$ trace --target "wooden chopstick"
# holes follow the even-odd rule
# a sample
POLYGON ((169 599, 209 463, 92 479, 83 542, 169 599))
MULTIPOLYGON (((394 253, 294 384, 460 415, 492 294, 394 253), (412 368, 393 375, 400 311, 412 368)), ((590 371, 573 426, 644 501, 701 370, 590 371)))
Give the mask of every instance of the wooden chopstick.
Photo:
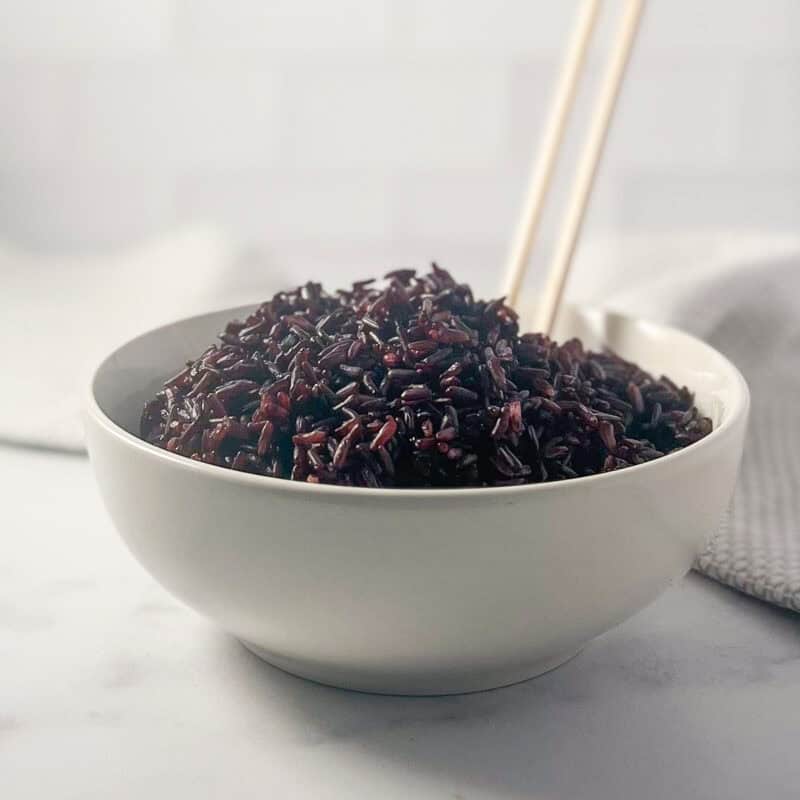
POLYGON ((590 196, 606 140, 609 127, 639 25, 643 8, 643 0, 627 0, 615 38, 612 51, 594 108, 588 134, 581 153, 566 211, 543 290, 541 303, 538 307, 536 330, 550 334, 556 319, 590 196))
MULTIPOLYGON (((579 159, 568 201, 537 313, 536 330, 550 334, 558 311, 616 103, 643 12, 644 0, 626 0, 620 23, 616 32, 599 92, 593 108, 589 128, 579 159)), ((574 102, 600 5, 599 0, 585 0, 579 10, 542 141, 531 174, 525 200, 508 259, 503 293, 511 306, 516 305, 528 266, 539 223, 562 145, 568 117, 574 102)))
POLYGON ((529 261, 530 255, 563 140, 567 122, 573 106, 586 56, 601 4, 599 0, 584 0, 577 13, 565 59, 562 66, 538 153, 531 171, 528 189, 507 263, 503 293, 512 307, 516 303, 529 261))

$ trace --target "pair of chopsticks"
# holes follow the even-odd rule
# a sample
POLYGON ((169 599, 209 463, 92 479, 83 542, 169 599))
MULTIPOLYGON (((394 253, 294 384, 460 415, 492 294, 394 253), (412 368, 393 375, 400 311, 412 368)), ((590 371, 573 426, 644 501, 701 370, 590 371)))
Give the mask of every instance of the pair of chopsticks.
MULTIPOLYGON (((550 334, 556 318, 615 106, 638 29, 643 7, 643 0, 626 0, 613 43, 578 163, 537 315, 535 330, 550 334)), ((528 189, 508 260, 504 293, 510 305, 516 305, 563 140, 569 115, 572 109, 602 0, 584 0, 579 9, 546 124, 543 137, 531 174, 528 189)))

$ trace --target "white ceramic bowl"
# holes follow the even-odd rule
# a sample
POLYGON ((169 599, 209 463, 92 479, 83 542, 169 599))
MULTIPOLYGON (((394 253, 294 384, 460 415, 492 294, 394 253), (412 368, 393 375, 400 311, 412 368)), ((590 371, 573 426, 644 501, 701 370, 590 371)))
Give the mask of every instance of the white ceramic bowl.
POLYGON ((687 571, 720 522, 732 493, 743 444, 749 402, 747 386, 737 369, 713 348, 682 332, 602 312, 567 314, 558 336, 577 334, 593 347, 605 343, 624 356, 693 388, 699 408, 714 420, 715 430, 699 443, 655 461, 612 473, 548 484, 498 488, 439 490, 383 490, 302 484, 250 475, 199 463, 149 445, 136 437, 141 407, 184 360, 201 352, 226 322, 247 309, 229 309, 156 329, 119 348, 102 363, 93 379, 87 426, 89 450, 105 504, 130 550, 167 589, 238 638, 261 657, 290 672, 328 684, 383 693, 436 694, 480 690, 516 682, 558 666, 594 638, 642 608, 687 571))

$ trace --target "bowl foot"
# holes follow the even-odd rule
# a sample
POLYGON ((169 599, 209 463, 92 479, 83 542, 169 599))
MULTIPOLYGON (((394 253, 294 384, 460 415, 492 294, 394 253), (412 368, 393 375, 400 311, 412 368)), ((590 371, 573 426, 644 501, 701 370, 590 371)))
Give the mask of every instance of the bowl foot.
POLYGON ((520 667, 470 673, 428 676, 379 673, 337 667, 332 665, 283 657, 240 638, 241 644, 260 659, 294 676, 332 687, 375 694, 423 696, 461 694, 485 691, 515 684, 540 676, 560 666, 573 658, 580 652, 580 648, 537 660, 520 667))

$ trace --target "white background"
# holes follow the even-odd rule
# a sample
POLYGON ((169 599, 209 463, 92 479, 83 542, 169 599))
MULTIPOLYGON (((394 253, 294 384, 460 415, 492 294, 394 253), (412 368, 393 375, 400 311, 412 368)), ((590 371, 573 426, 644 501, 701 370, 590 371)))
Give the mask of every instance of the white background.
MULTIPOLYGON (((191 223, 213 223, 229 233, 238 245, 258 251, 271 269, 339 281, 434 258, 485 289, 495 286, 575 3, 523 0, 0 0, 0 239, 38 254, 112 253, 191 223)), ((795 0, 651 0, 588 219, 588 235, 697 230, 790 231, 800 220, 800 3, 795 0)), ((611 2, 600 33, 606 43, 618 4, 611 2)))

